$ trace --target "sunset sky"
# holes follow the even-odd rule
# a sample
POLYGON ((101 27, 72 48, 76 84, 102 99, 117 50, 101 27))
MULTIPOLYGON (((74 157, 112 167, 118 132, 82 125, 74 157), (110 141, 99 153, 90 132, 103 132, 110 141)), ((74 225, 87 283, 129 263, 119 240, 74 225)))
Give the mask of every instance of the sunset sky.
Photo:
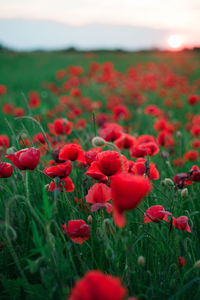
POLYGON ((157 0, 0 0, 0 19, 9 19, 48 20, 55 21, 75 26, 80 26, 90 24, 100 24, 123 25, 140 26, 157 29, 166 29, 175 34, 181 35, 184 45, 192 45, 200 42, 200 0, 169 0, 165 1, 157 0))

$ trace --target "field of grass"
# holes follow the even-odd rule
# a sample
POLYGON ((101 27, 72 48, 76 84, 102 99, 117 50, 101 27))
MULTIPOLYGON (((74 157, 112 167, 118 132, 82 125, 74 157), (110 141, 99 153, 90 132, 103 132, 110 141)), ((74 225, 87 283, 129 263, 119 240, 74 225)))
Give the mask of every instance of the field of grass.
POLYGON ((148 52, 144 53, 98 52, 90 53, 68 52, 42 52, 28 53, 0 52, 0 59, 0 251, 0 299, 39 299, 104 300, 141 299, 200 299, 200 171, 200 79, 200 58, 198 53, 189 52, 175 53, 148 52), (105 195, 111 193, 108 202, 115 212, 119 200, 115 193, 114 182, 116 177, 129 172, 129 176, 146 179, 152 187, 137 204, 136 195, 142 192, 130 183, 130 194, 126 190, 126 183, 122 182, 121 192, 130 204, 130 209, 122 208, 122 212, 126 212, 126 223, 122 228, 104 206, 93 212, 91 207, 100 202, 104 204, 102 190, 93 197, 93 205, 87 201, 90 188, 96 184, 102 184, 106 190, 105 195), (73 296, 71 290, 75 283, 90 270, 97 270, 120 278, 122 284, 127 290, 124 298, 113 296, 106 298, 105 286, 99 283, 97 296, 73 296), (89 237, 79 232, 82 244, 77 243, 65 230, 70 220, 83 220, 90 228, 89 237), (40 150, 40 161, 32 170, 26 165, 35 160, 34 156, 21 159, 21 170, 11 156, 22 149, 35 147, 40 150), (92 164, 100 164, 97 159, 98 155, 110 150, 120 157, 116 162, 114 156, 105 161, 105 169, 118 169, 111 174, 101 169, 97 176, 93 169, 89 175, 91 167, 86 158, 90 158, 92 164), (67 144, 80 145, 82 159, 74 158, 58 158, 58 153, 67 144), (66 165, 63 160, 72 165, 72 172, 66 176, 44 174, 44 169, 49 166, 66 165), (155 205, 164 206, 156 217, 146 214, 150 222, 144 223, 144 215, 147 209, 155 205), (97 147, 92 141, 95 136, 101 136, 106 142, 101 148, 93 151, 96 156, 87 151, 97 147), (13 169, 12 177, 4 176, 1 163, 12 163, 13 169), (63 178, 71 178, 73 185, 70 191, 65 190, 63 178), (176 219, 185 215, 186 223, 177 225, 176 219), (5 134, 9 144, 2 139, 5 134), (183 173, 174 179, 174 175, 183 173), (125 137, 129 141, 126 146, 125 137), (120 168, 115 167, 120 162, 120 168))

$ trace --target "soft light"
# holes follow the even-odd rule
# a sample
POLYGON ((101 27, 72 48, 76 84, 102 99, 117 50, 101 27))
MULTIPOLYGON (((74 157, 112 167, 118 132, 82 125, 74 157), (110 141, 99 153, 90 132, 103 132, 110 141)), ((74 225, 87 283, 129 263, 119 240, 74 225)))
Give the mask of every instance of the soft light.
POLYGON ((182 44, 182 40, 180 36, 178 35, 171 35, 168 39, 168 45, 173 49, 177 49, 181 48, 182 44))

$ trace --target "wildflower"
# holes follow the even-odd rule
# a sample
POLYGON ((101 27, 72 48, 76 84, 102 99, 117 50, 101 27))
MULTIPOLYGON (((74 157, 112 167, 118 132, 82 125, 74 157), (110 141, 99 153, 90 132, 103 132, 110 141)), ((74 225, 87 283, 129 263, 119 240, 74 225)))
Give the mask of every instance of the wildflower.
POLYGON ((185 258, 183 257, 179 257, 178 262, 178 263, 180 267, 184 267, 185 265, 185 258))
POLYGON ((13 172, 13 168, 11 164, 10 163, 2 162, 0 164, 0 178, 7 178, 11 176, 13 172))
POLYGON ((142 176, 129 174, 130 173, 122 173, 116 175, 112 177, 111 184, 112 197, 114 209, 113 215, 115 224, 120 227, 124 227, 125 223, 124 211, 133 209, 138 206, 141 201, 146 194, 150 192, 152 186, 148 178, 142 176))
POLYGON ((122 155, 115 151, 111 151, 109 150, 107 151, 101 152, 97 154, 96 159, 87 170, 86 175, 87 175, 95 179, 99 179, 97 177, 97 174, 101 180, 105 176, 111 176, 115 174, 119 173, 123 171, 128 171, 128 160, 122 155))
POLYGON ((148 223, 153 222, 159 223, 161 220, 165 220, 165 221, 169 222, 168 219, 168 215, 171 215, 171 213, 167 211, 165 211, 164 207, 160 205, 156 205, 149 207, 146 211, 144 215, 144 223, 148 223))
POLYGON ((22 170, 26 170, 26 169, 30 170, 34 170, 37 166, 39 162, 40 158, 40 150, 32 147, 33 148, 26 148, 14 153, 14 154, 7 155, 6 158, 8 158, 18 169, 22 170))
POLYGON ((57 185, 56 184, 56 178, 59 178, 57 177, 52 181, 50 182, 49 189, 52 192, 56 190, 56 189, 62 193, 64 188, 66 192, 70 192, 74 191, 74 185, 70 177, 67 177, 63 179, 60 179, 57 185))
POLYGON ((81 146, 77 144, 67 144, 60 150, 59 155, 59 160, 65 160, 78 161, 84 163, 85 163, 85 159, 84 152, 81 148, 81 146))
POLYGON ((173 216, 172 219, 172 225, 176 227, 175 228, 179 229, 183 231, 187 231, 187 232, 191 233, 191 230, 188 224, 188 217, 186 216, 180 216, 180 217, 176 219, 173 216))
POLYGON ((4 135, 0 135, 0 146, 4 148, 8 148, 10 143, 9 138, 8 136, 3 134, 4 135))
POLYGON ((88 203, 92 203, 91 211, 95 211, 101 208, 102 207, 106 207, 106 209, 108 213, 112 212, 112 205, 106 201, 112 200, 111 199, 111 190, 106 184, 100 183, 96 183, 90 188, 86 197, 86 202, 88 203))
POLYGON ((66 161, 65 163, 57 164, 54 166, 46 167, 43 171, 43 173, 52 178, 58 177, 60 178, 64 178, 70 175, 70 174, 72 170, 72 165, 70 161, 66 161))
POLYGON ((82 220, 69 220, 68 223, 67 230, 66 230, 69 237, 76 243, 81 244, 85 241, 89 239, 90 231, 90 227, 82 220))
POLYGON ((56 135, 60 135, 64 134, 68 135, 72 132, 72 128, 73 124, 69 121, 63 118, 60 118, 55 120, 53 125, 54 125, 55 136, 56 135))
POLYGON ((78 280, 72 289, 69 296, 69 300, 83 300, 81 299, 88 300, 122 300, 126 294, 126 288, 122 286, 120 279, 111 275, 106 275, 99 271, 93 270, 95 271, 88 271, 84 276, 84 277, 78 280))

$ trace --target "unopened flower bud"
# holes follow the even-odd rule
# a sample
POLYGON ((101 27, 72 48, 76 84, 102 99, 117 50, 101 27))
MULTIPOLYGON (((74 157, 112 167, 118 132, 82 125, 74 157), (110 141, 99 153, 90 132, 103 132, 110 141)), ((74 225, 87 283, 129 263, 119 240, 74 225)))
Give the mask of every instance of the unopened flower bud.
POLYGON ((21 138, 24 139, 28 138, 27 134, 24 132, 21 133, 21 138))
POLYGON ((165 178, 164 180, 164 184, 167 186, 174 186, 174 184, 173 180, 169 178, 165 178))
POLYGON ((87 219, 88 224, 92 224, 92 216, 90 214, 87 219))
POLYGON ((177 138, 180 138, 182 135, 183 134, 179 131, 177 131, 176 134, 177 138))
POLYGON ((186 197, 188 196, 188 189, 187 188, 183 188, 185 189, 181 190, 181 197, 185 198, 186 197))
POLYGON ((98 136, 97 136, 93 138, 92 141, 92 145, 95 147, 101 147, 105 145, 106 143, 106 141, 102 138, 98 136))
POLYGON ((63 120, 63 125, 66 125, 67 123, 67 119, 65 117, 63 120))
POLYGON ((143 256, 139 256, 138 259, 138 265, 140 266, 144 266, 145 264, 145 258, 143 256))
POLYGON ((14 154, 15 152, 15 148, 13 147, 11 147, 7 149, 6 152, 7 155, 14 154))
POLYGON ((49 184, 46 184, 45 186, 45 190, 48 191, 49 191, 49 184))
POLYGON ((200 260, 199 260, 195 262, 194 267, 196 269, 200 269, 200 260))

